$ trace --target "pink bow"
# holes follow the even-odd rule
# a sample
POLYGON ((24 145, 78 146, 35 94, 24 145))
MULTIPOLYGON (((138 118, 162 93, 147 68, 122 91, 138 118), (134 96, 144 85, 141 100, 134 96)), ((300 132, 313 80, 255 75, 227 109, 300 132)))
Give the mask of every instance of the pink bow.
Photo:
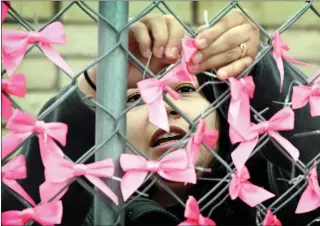
MULTIPOLYGON (((45 182, 39 187, 41 200, 47 201, 50 199, 68 184, 72 179, 76 177, 83 176, 87 178, 90 182, 98 188, 116 204, 118 205, 118 197, 113 192, 99 177, 108 178, 113 177, 114 173, 114 165, 112 159, 107 159, 89 164, 86 165, 82 164, 75 164, 65 159, 61 158, 51 158, 45 168, 45 182)), ((54 200, 58 200, 67 192, 68 188, 65 188, 54 200)))
POLYGON ((3 63, 4 67, 9 75, 13 73, 22 61, 29 45, 35 43, 39 43, 39 46, 45 55, 55 64, 67 73, 71 75, 73 74, 72 70, 62 58, 59 54, 52 46, 54 44, 65 44, 66 42, 65 34, 63 24, 59 22, 54 22, 39 32, 37 31, 26 32, 17 30, 3 30, 2 33, 3 47, 2 45, 3 63))
POLYGON ((312 86, 297 86, 293 87, 292 102, 292 108, 294 109, 298 109, 304 107, 309 101, 310 107, 310 112, 312 117, 319 116, 320 116, 320 84, 317 84, 317 83, 312 86))
POLYGON ((290 49, 288 45, 284 42, 280 35, 279 31, 278 30, 274 32, 273 37, 272 45, 273 47, 273 56, 276 62, 280 75, 280 92, 282 89, 284 77, 284 71, 283 60, 281 59, 286 59, 286 60, 296 64, 300 64, 306 66, 312 66, 312 65, 296 60, 295 59, 290 57, 283 52, 284 51, 289 51, 290 49))
POLYGON ((9 4, 10 6, 10 1, 2 1, 1 4, 1 8, 2 6, 1 11, 1 18, 2 16, 1 21, 1 23, 4 21, 10 9, 5 3, 5 2, 9 4))
POLYGON ((1 80, 2 86, 2 96, 1 94, 2 100, 2 117, 7 120, 11 117, 12 113, 12 105, 11 101, 4 93, 23 98, 24 96, 25 98, 26 90, 26 83, 25 76, 22 74, 11 75, 8 79, 3 79, 1 80))
POLYGON ((250 130, 250 134, 245 141, 233 128, 230 128, 230 139, 233 144, 238 142, 242 142, 240 144, 231 154, 232 159, 237 169, 240 170, 245 164, 245 163, 258 142, 259 134, 263 134, 266 133, 277 141, 291 156, 296 162, 299 157, 299 150, 291 144, 288 140, 283 137, 275 131, 283 131, 292 130, 294 127, 294 112, 290 107, 286 107, 279 111, 267 121, 261 122, 256 125, 251 126, 250 130))
POLYGON ((231 98, 229 107, 228 112, 228 121, 231 126, 236 130, 244 137, 247 136, 250 125, 250 104, 249 97, 251 100, 254 96, 255 86, 252 76, 246 76, 248 77, 237 79, 230 77, 229 80, 230 84, 231 98))
POLYGON ((182 40, 182 49, 183 53, 181 61, 178 65, 169 71, 166 75, 166 76, 170 77, 174 77, 176 76, 184 78, 187 78, 187 81, 194 81, 194 76, 193 74, 189 72, 187 65, 190 61, 195 52, 199 49, 196 47, 195 40, 194 38, 186 38, 182 40))
POLYGON ((143 80, 137 83, 137 86, 141 95, 142 100, 147 104, 148 108, 148 113, 149 121, 156 126, 168 132, 169 132, 169 125, 167 111, 166 113, 165 103, 163 99, 163 92, 167 92, 176 100, 180 98, 180 95, 174 90, 167 85, 171 82, 182 82, 193 81, 193 75, 189 73, 186 65, 190 58, 190 57, 196 50, 195 46, 190 46, 192 41, 191 39, 186 39, 182 41, 182 46, 185 53, 183 59, 182 57, 181 63, 167 73, 163 78, 159 79, 155 78, 151 78, 143 80))
POLYGON ((41 156, 44 166, 49 157, 64 157, 63 153, 53 139, 57 140, 62 146, 66 146, 66 137, 68 129, 67 125, 65 123, 55 122, 46 123, 43 121, 38 121, 34 118, 26 113, 18 109, 16 109, 12 116, 7 123, 6 128, 12 132, 3 137, 2 142, 2 159, 4 158, 14 151, 24 139, 33 133, 38 133, 40 152, 41 156))
POLYGON ((229 186, 229 193, 232 200, 234 200, 238 197, 244 202, 251 207, 254 207, 259 204, 275 196, 275 195, 269 192, 262 188, 255 185, 248 181, 250 179, 250 175, 248 170, 246 166, 245 166, 239 171, 237 170, 233 176, 229 186))
POLYGON ((282 226, 282 224, 278 218, 274 215, 272 213, 269 209, 267 212, 267 214, 262 224, 264 226, 282 226))
POLYGON ((201 143, 204 142, 208 147, 212 149, 215 145, 218 139, 219 135, 219 131, 215 129, 206 130, 206 124, 204 120, 200 120, 195 134, 191 139, 190 137, 187 147, 187 151, 189 164, 195 164, 198 158, 198 155, 201 147, 201 143))
POLYGON ((179 224, 179 226, 188 225, 203 225, 210 226, 208 225, 214 226, 217 224, 212 220, 209 218, 203 216, 200 212, 199 206, 195 198, 191 196, 189 196, 188 201, 187 199, 184 215, 184 217, 188 219, 179 224))
POLYGON ((17 179, 24 179, 27 177, 26 166, 25 160, 23 155, 18 155, 11 160, 5 165, 2 168, 2 173, 1 171, 2 178, 2 182, 7 186, 17 193, 31 204, 31 205, 36 206, 35 202, 32 199, 29 195, 16 180, 17 179))
POLYGON ((48 225, 60 224, 62 219, 63 211, 63 206, 61 201, 56 201, 54 202, 46 203, 35 207, 33 208, 28 208, 21 211, 14 210, 8 211, 2 213, 2 225, 22 225, 26 224, 29 220, 33 220, 39 223, 39 224, 47 226, 48 225))
POLYGON ((148 172, 156 172, 163 178, 170 181, 191 183, 194 184, 196 183, 196 175, 194 167, 187 167, 188 161, 185 149, 180 149, 170 153, 166 155, 159 161, 147 160, 143 157, 138 155, 130 154, 122 154, 120 157, 120 165, 125 173, 121 180, 121 189, 124 200, 125 201, 139 188, 148 174, 148 172))
POLYGON ((318 180, 317 171, 317 169, 316 164, 313 169, 310 171, 308 176, 309 180, 308 184, 305 190, 301 196, 296 209, 295 213, 300 214, 300 213, 304 213, 312 211, 320 207, 320 188, 318 180))

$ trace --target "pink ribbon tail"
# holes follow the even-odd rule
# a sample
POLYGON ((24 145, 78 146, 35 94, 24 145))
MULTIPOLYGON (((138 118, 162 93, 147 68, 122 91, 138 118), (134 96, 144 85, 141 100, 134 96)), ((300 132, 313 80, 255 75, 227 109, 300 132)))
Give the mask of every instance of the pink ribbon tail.
POLYGON ((310 106, 310 112, 312 117, 320 116, 320 93, 319 96, 311 97, 309 102, 310 106))
POLYGON ((169 124, 167 114, 165 107, 165 103, 161 96, 161 100, 160 98, 149 104, 148 105, 148 113, 150 122, 159 128, 160 128, 166 131, 167 132, 169 132, 169 124))
POLYGON ((274 52, 273 51, 273 56, 276 62, 276 64, 280 74, 280 93, 282 90, 284 78, 284 67, 282 57, 278 55, 274 52))
POLYGON ((117 195, 100 179, 96 177, 89 175, 84 176, 94 185, 98 188, 108 197, 117 205, 119 204, 117 195))
POLYGON ((2 100, 2 117, 6 120, 8 120, 12 115, 12 104, 10 99, 3 93, 1 94, 2 100))
POLYGON ((45 55, 55 64, 60 68, 66 72, 68 74, 72 76, 73 76, 73 73, 70 67, 69 66, 60 55, 52 46, 48 44, 40 43, 40 46, 44 54, 45 55))
POLYGON ((44 165, 45 166, 47 166, 48 162, 50 159, 51 158, 61 158, 65 155, 64 154, 60 148, 51 137, 49 137, 45 138, 43 134, 39 134, 38 136, 39 142, 39 146, 41 158, 44 165))
MULTIPOLYGON (((40 198, 42 202, 47 202, 53 198, 69 181, 58 183, 51 183, 47 181, 46 181, 39 186, 39 190, 40 198)), ((57 201, 61 199, 64 196, 68 189, 68 187, 67 187, 56 197, 51 201, 57 201)))
POLYGON ((247 204, 252 207, 254 207, 259 204, 275 196, 275 195, 269 192, 264 189, 253 184, 248 181, 244 182, 242 182, 241 186, 242 186, 239 193, 239 198, 247 204))
MULTIPOLYGON (((1 23, 4 21, 8 13, 10 8, 4 3, 5 1, 2 1, 1 4, 2 9, 1 10, 1 23)), ((6 1, 9 5, 10 1, 6 1)))
POLYGON ((125 201, 142 185, 144 180, 148 174, 148 172, 142 171, 136 171, 134 172, 126 172, 126 174, 122 177, 120 185, 121 190, 124 201, 125 201))
POLYGON ((20 144, 29 134, 29 133, 24 134, 20 134, 12 132, 3 137, 2 140, 2 149, 1 154, 2 159, 6 158, 9 155, 17 148, 20 144))
POLYGON ((268 134, 276 140, 288 153, 296 162, 299 158, 300 153, 298 149, 291 144, 288 140, 283 137, 278 133, 273 131, 269 131, 268 134))
POLYGON ((301 196, 301 197, 298 203, 297 207, 295 211, 296 214, 300 214, 312 211, 320 207, 320 197, 315 193, 310 185, 307 186, 307 187, 301 196))
POLYGON ((18 193, 18 194, 32 205, 32 206, 36 206, 36 204, 32 198, 29 195, 16 180, 1 179, 3 183, 14 191, 18 193))
POLYGON ((246 162, 249 158, 257 143, 258 143, 259 137, 256 137, 251 140, 241 142, 237 148, 231 153, 231 157, 235 166, 238 171, 241 171, 246 162))
POLYGON ((295 64, 299 64, 305 66, 313 66, 313 65, 303 62, 297 60, 283 53, 282 57, 288 61, 289 61, 295 64))

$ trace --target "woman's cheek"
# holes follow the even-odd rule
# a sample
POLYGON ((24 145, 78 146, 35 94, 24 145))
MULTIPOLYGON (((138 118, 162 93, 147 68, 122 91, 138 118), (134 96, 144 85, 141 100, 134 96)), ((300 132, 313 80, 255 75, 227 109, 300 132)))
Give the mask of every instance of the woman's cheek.
POLYGON ((146 144, 147 144, 145 136, 141 136, 141 134, 145 134, 147 133, 148 123, 148 114, 147 110, 145 106, 141 105, 133 108, 127 113, 127 134, 128 140, 134 144, 139 150, 145 153, 146 153, 147 149, 146 144))

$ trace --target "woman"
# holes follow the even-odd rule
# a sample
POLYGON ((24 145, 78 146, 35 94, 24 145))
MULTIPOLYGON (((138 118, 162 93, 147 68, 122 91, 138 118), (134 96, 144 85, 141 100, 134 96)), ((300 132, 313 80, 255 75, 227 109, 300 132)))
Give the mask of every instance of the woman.
MULTIPOLYGON (((216 69, 219 80, 224 80, 239 74, 252 63, 258 51, 259 31, 249 20, 238 11, 233 11, 211 28, 201 27, 196 38, 196 44, 199 50, 193 57, 189 67, 190 72, 197 73, 211 69, 216 69), (245 42, 247 51, 243 52, 239 46, 245 42)), ((177 60, 181 51, 181 40, 185 35, 183 28, 172 16, 148 16, 133 24, 130 28, 130 49, 145 65, 152 52, 152 58, 149 67, 155 73, 177 60)), ((69 127, 66 146, 62 148, 65 154, 75 161, 94 145, 95 123, 95 112, 81 101, 82 93, 77 90, 49 115, 45 118, 46 122, 57 121, 66 123, 69 127)), ((259 111, 270 108, 263 116, 267 119, 283 107, 273 101, 283 101, 292 81, 300 78, 285 64, 285 82, 282 93, 279 93, 279 73, 271 55, 267 54, 254 68, 250 73, 253 77, 256 85, 255 97, 251 102, 252 106, 259 111)), ((140 198, 131 203, 126 210, 126 225, 176 225, 184 219, 183 214, 184 209, 164 192, 154 186, 150 195, 150 199, 140 198)), ((259 153, 255 155, 246 163, 251 175, 251 182, 262 187, 278 196, 284 193, 288 188, 288 183, 277 178, 290 179, 290 162, 284 158, 270 141, 259 153)), ((140 105, 130 110, 127 114, 127 135, 129 140, 151 159, 157 160, 166 148, 160 148, 162 142, 159 137, 154 138, 158 128, 149 123, 146 105, 140 105)), ((203 83, 214 80, 203 74, 197 74, 197 83, 179 83, 169 85, 182 95, 182 99, 173 102, 192 120, 205 109, 227 88, 223 85, 205 86, 200 94, 196 91, 203 83)), ((76 183, 73 183, 62 199, 64 206, 63 224, 67 225, 92 224, 92 196, 76 183)), ((300 150, 300 160, 304 163, 308 163, 319 151, 320 139, 316 137, 299 138, 292 138, 293 133, 315 130, 320 127, 320 118, 311 118, 307 108, 295 111, 296 115, 295 131, 285 132, 283 136, 300 150)), ((256 209, 248 206, 241 201, 227 199, 209 216, 219 225, 244 225, 255 224, 256 209)), ((44 182, 43 167, 40 157, 37 138, 32 138, 26 147, 25 151, 28 173, 28 177, 20 183, 36 202, 40 202, 38 186, 44 182)), ((218 129, 220 134, 215 150, 227 163, 231 162, 230 154, 234 148, 230 143, 226 118, 228 106, 227 101, 219 110, 206 117, 205 121, 209 129, 218 129)), ((299 196, 286 205, 277 215, 283 224, 307 224, 319 215, 319 211, 297 215, 294 212, 299 196)), ((216 182, 199 180, 196 185, 190 187, 179 183, 172 183, 168 184, 180 197, 185 202, 189 194, 198 199, 208 192, 216 182)), ((212 168, 212 173, 202 173, 202 177, 213 178, 223 178, 227 173, 225 168, 207 151, 202 147, 196 165, 206 168, 212 168)), ((131 65, 128 78, 128 106, 140 98, 136 85, 141 78, 141 72, 131 65)), ((166 104, 170 127, 180 136, 189 130, 188 125, 180 115, 166 104)), ((96 71, 93 69, 88 72, 88 76, 80 76, 78 83, 79 90, 88 95, 95 97, 95 90, 90 81, 95 82, 96 71)), ((16 199, 3 189, 2 193, 3 211, 23 208, 16 199)), ((46 103, 41 112, 47 108, 66 91, 68 86, 46 103)), ((211 207, 208 207, 203 215, 207 215, 211 207)))

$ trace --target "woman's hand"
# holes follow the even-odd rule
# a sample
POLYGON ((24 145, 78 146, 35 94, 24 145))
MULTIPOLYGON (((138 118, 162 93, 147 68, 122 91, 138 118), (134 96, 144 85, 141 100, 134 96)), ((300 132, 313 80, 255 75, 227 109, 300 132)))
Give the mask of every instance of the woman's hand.
MULTIPOLYGON (((185 36, 185 31, 181 24, 171 15, 149 15, 142 18, 138 21, 132 24, 129 28, 129 49, 139 61, 146 65, 148 60, 152 52, 152 57, 148 68, 154 73, 158 72, 166 66, 175 62, 179 59, 181 51, 181 41, 185 36)), ((142 79, 142 73, 137 69, 135 65, 130 63, 129 65, 128 80, 128 88, 136 87, 136 83, 142 79)), ((84 77, 82 75, 79 79, 79 88, 85 93, 91 95, 95 98, 95 92, 88 84, 84 77)), ((93 83, 96 83, 96 72, 97 66, 95 66, 88 71, 88 74, 93 83)))
POLYGON ((215 69, 219 78, 223 80, 228 79, 226 78, 236 76, 244 70, 253 62, 256 55, 257 55, 259 43, 259 29, 243 14, 238 10, 233 10, 212 27, 208 28, 201 26, 198 31, 199 32, 196 38, 196 42, 197 46, 200 50, 193 56, 192 61, 193 65, 189 65, 189 70, 194 73, 195 73, 210 69, 215 69), (244 44, 245 48, 244 51, 239 45, 244 44), (246 53, 242 56, 243 51, 246 53))
MULTIPOLYGON (((139 61, 146 65, 149 57, 153 54, 150 63, 148 66, 153 73, 157 73, 165 67, 175 62, 179 59, 181 50, 181 40, 185 37, 185 32, 183 26, 171 15, 149 15, 144 17, 130 26, 129 35, 129 49, 139 61)), ((129 66, 130 69, 128 77, 128 88, 136 87, 136 83, 142 79, 142 73, 137 69, 135 65, 131 63, 129 66)))

